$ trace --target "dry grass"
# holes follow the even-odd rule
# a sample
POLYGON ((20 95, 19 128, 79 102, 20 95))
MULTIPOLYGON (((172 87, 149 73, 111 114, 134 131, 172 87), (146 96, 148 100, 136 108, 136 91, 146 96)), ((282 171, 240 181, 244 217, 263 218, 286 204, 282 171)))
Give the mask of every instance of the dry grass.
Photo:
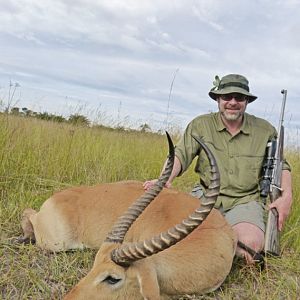
MULTIPOLYGON (((144 180, 157 177, 165 159, 167 148, 165 137, 149 134, 119 132, 102 129, 91 129, 21 118, 0 115, 0 286, 0 299, 59 299, 90 269, 96 250, 76 251, 56 254, 42 251, 33 245, 20 245, 15 243, 15 238, 21 235, 20 214, 25 207, 39 208, 42 202, 55 191, 72 185, 91 184, 128 179, 144 180)), ((296 183, 300 181, 300 172, 299 153, 292 149, 287 156, 293 167, 294 195, 293 209, 281 238, 283 254, 281 259, 268 259, 266 269, 262 272, 254 267, 249 267, 238 261, 234 265, 232 271, 219 291, 203 296, 195 295, 176 297, 180 299, 300 299, 300 217, 299 188, 296 183)), ((197 179, 192 170, 174 182, 178 189, 188 191, 197 179)))

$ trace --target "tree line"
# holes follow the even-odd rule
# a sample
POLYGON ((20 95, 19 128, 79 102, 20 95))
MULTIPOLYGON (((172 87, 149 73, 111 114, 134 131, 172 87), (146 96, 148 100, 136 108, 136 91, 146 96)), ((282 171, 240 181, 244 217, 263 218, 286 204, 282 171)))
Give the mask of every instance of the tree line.
POLYGON ((89 119, 85 116, 80 114, 73 114, 66 118, 61 115, 57 115, 46 112, 36 112, 24 107, 25 108, 13 107, 9 110, 4 111, 9 114, 19 116, 32 117, 43 120, 56 122, 61 123, 70 123, 74 125, 89 126, 91 123, 89 119))
MULTIPOLYGON (((61 115, 58 115, 46 112, 36 112, 29 109, 25 107, 21 108, 17 107, 14 107, 10 108, 6 108, 3 112, 12 115, 24 117, 28 117, 40 119, 42 120, 55 122, 60 123, 68 123, 74 125, 90 127, 91 125, 91 121, 85 116, 77 113, 73 114, 66 118, 61 115)), ((145 124, 140 125, 137 131, 144 132, 151 132, 151 128, 147 123, 143 123, 145 124)), ((116 128, 110 128, 109 126, 99 125, 93 125, 95 126, 106 127, 106 128, 122 130, 126 130, 123 126, 119 126, 116 128)))

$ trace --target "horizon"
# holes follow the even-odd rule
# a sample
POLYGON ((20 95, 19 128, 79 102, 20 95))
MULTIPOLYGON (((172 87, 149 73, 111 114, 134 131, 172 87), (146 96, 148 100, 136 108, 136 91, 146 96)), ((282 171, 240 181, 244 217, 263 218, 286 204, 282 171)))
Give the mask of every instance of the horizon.
POLYGON ((232 0, 221 1, 213 0, 208 2, 188 0, 179 0, 168 2, 141 0, 112 1, 46 0, 41 3, 37 0, 29 1, 8 0, 2 3, 0 15, 0 97, 4 103, 9 101, 10 93, 16 84, 15 99, 19 106, 39 112, 45 111, 64 116, 80 111, 92 121, 101 119, 109 121, 118 120, 133 127, 146 123, 155 130, 173 124, 182 129, 196 116, 217 110, 216 103, 207 96, 216 75, 223 76, 229 73, 237 73, 246 76, 250 83, 250 91, 259 98, 248 106, 247 112, 266 119, 277 128, 281 104, 281 89, 288 89, 285 119, 286 130, 297 137, 300 124, 300 109, 299 104, 300 88, 298 82, 300 70, 300 21, 298 14, 300 3, 294 0, 259 0, 251 2, 232 0))

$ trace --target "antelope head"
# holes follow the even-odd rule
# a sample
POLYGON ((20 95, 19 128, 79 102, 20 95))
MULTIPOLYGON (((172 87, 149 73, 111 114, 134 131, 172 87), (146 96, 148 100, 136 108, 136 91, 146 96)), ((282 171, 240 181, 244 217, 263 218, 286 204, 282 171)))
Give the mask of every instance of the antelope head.
POLYGON ((166 249, 179 242, 187 236, 196 228, 200 225, 210 212, 214 205, 219 193, 220 185, 219 173, 214 156, 207 147, 201 140, 196 139, 200 144, 208 157, 211 168, 211 181, 206 193, 201 202, 201 206, 179 224, 160 234, 151 238, 151 239, 138 242, 124 243, 124 237, 132 224, 156 196, 160 193, 172 172, 175 154, 173 144, 168 134, 167 134, 169 145, 169 153, 167 165, 163 173, 153 188, 147 191, 129 207, 126 213, 117 220, 111 231, 97 253, 92 270, 66 295, 65 300, 76 299, 128 299, 132 300, 139 299, 160 299, 160 289, 153 262, 149 257, 166 249))

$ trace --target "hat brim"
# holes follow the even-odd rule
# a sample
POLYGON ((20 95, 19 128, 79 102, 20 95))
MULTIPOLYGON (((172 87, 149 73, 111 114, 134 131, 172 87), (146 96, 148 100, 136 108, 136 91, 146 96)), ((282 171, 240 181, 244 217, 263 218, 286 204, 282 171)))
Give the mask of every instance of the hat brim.
POLYGON ((212 90, 209 92, 209 96, 214 100, 216 100, 219 95, 221 95, 233 93, 237 93, 245 95, 248 97, 248 103, 250 103, 257 99, 257 96, 254 95, 248 92, 241 88, 237 87, 228 87, 218 90, 212 90))

